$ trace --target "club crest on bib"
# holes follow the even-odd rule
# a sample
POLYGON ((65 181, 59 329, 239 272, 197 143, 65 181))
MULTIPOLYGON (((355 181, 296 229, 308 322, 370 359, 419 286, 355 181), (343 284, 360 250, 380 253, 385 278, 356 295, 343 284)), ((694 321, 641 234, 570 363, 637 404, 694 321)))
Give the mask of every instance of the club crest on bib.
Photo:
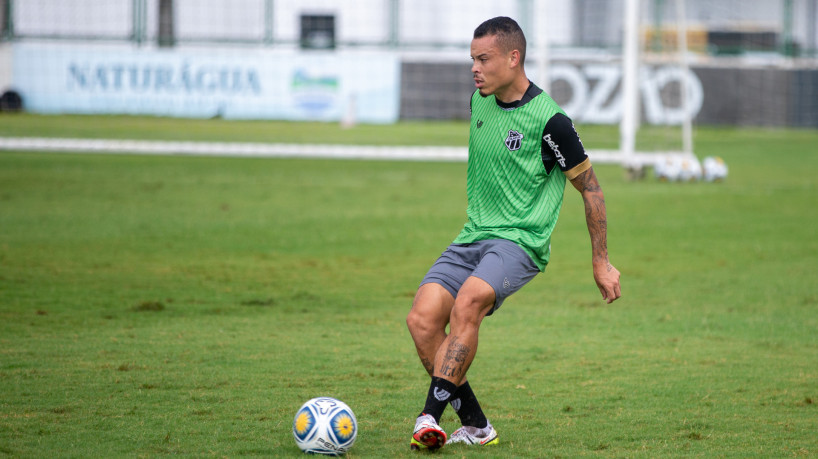
POLYGON ((523 135, 517 131, 513 130, 509 130, 507 138, 505 140, 505 144, 509 151, 515 151, 520 149, 522 143, 523 135))

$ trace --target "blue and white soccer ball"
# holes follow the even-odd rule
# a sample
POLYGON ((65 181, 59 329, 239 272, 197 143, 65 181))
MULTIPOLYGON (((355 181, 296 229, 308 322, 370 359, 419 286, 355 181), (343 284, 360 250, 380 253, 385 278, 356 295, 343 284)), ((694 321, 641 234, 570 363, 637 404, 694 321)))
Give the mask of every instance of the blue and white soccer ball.
POLYGON ((293 433, 297 445, 303 452, 336 456, 344 454, 353 446, 357 436, 357 421, 353 412, 347 405, 339 400, 328 397, 319 397, 307 401, 296 413, 293 425, 293 433))

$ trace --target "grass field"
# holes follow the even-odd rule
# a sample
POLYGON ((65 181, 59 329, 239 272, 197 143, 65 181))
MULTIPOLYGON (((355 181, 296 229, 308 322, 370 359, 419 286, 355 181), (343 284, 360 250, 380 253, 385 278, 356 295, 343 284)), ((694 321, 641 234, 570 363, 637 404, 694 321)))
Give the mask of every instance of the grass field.
MULTIPOLYGON (((12 457, 301 456, 290 433, 295 410, 309 398, 325 394, 347 401, 358 417, 360 433, 349 457, 414 457, 407 442, 428 385, 403 322, 419 279, 459 230, 465 219, 465 164, 52 154, 0 151, 0 455, 12 457)), ((579 196, 571 187, 553 239, 552 264, 484 323, 470 379, 502 443, 485 451, 447 446, 436 457, 818 457, 818 188, 818 131, 696 129, 697 153, 724 157, 731 170, 726 183, 626 182, 619 167, 596 168, 608 200, 610 257, 622 273, 623 299, 606 307, 591 277, 589 243, 579 196)), ((145 118, 0 116, 0 136, 22 136, 313 142, 464 145, 467 128, 461 123, 414 123, 343 130, 334 125, 170 120, 145 118)), ((615 146, 615 128, 579 127, 587 147, 615 146)), ((444 416, 443 427, 454 431, 456 418, 450 409, 444 416)))

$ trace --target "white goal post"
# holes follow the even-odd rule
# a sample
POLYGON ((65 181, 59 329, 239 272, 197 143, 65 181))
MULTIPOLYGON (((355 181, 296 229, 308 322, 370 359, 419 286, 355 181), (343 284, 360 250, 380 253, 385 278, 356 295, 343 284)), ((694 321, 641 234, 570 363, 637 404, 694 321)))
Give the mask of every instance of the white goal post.
MULTIPOLYGON (((681 160, 696 160, 693 151, 691 111, 689 109, 689 89, 685 78, 680 79, 680 110, 684 115, 681 124, 681 149, 650 151, 638 151, 636 139, 640 126, 640 113, 641 109, 639 83, 643 61, 641 37, 642 28, 641 19, 644 0, 624 0, 621 69, 622 78, 621 82, 622 116, 619 125, 619 148, 615 150, 590 149, 589 155, 597 163, 620 164, 625 168, 638 174, 642 173, 644 168, 654 166, 659 162, 674 158, 681 160)), ((685 0, 672 0, 675 4, 675 10, 677 49, 677 64, 683 74, 689 73, 685 0)))

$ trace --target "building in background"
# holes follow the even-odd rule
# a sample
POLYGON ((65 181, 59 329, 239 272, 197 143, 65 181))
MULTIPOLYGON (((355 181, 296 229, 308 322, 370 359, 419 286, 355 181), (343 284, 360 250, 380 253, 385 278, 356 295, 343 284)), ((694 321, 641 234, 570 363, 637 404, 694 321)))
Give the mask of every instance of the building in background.
MULTIPOLYGON (((215 116, 334 120, 347 117, 386 123, 398 119, 467 118, 467 111, 461 105, 471 91, 468 50, 472 29, 489 16, 506 15, 518 19, 529 40, 529 73, 536 80, 547 73, 544 84, 579 122, 614 123, 618 120, 617 92, 622 76, 615 67, 622 54, 625 0, 508 0, 103 0, 0 0, 0 90, 19 87, 30 108, 50 112, 119 112, 124 106, 145 113, 179 116, 215 116), (354 83, 366 81, 394 80, 369 92, 354 83), (273 111, 269 106, 277 103, 291 108, 273 111), (51 102, 55 96, 64 100, 56 105, 51 102), (275 65, 277 59, 295 64, 275 65), (389 106, 375 117, 379 106, 389 106)), ((656 124, 678 123, 682 85, 687 87, 688 108, 698 123, 766 125, 818 126, 818 83, 816 59, 816 0, 683 0, 691 77, 665 67, 677 56, 677 0, 642 0, 639 12, 643 72, 639 74, 643 121, 656 124), (749 92, 763 95, 750 101, 744 95, 749 92)))

